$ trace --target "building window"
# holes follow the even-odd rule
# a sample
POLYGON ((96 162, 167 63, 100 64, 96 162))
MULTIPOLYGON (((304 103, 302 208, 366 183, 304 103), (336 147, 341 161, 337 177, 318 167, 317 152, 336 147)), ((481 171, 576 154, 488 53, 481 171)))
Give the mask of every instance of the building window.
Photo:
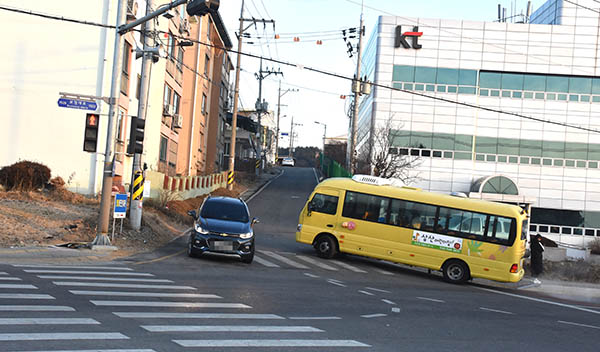
POLYGON ((122 71, 120 91, 125 95, 128 95, 129 91, 129 74, 131 47, 130 43, 125 42, 123 52, 122 71))
POLYGON ((212 21, 209 16, 208 20, 207 35, 207 41, 210 42, 211 40, 211 33, 212 25, 212 21))
POLYGON ((140 98, 141 82, 141 75, 139 74, 138 73, 137 78, 136 93, 136 97, 139 101, 140 98))
POLYGON ((205 61, 204 74, 207 76, 209 76, 210 68, 209 69, 210 63, 210 58, 207 53, 207 55, 205 57, 205 61))
POLYGON ((123 133, 123 123, 125 119, 126 113, 126 111, 119 107, 116 126, 116 136, 117 142, 124 142, 123 133))
POLYGON ((202 114, 206 115, 207 111, 207 97, 204 93, 202 96, 202 107, 201 105, 202 110, 202 114))
POLYGON ((178 46, 177 51, 177 60, 176 65, 177 69, 181 72, 183 71, 183 58, 184 52, 182 47, 180 46, 178 46))
POLYGON ((181 99, 180 95, 174 92, 173 93, 173 110, 174 114, 179 114, 180 112, 180 103, 181 99))
POLYGON ((163 105, 166 110, 170 105, 172 92, 173 91, 171 87, 166 84, 165 85, 164 94, 164 98, 163 105))
POLYGON ((175 57, 175 50, 176 42, 171 32, 169 32, 168 36, 168 40, 167 49, 169 58, 173 61, 174 61, 175 57))
POLYGON ((167 151, 168 139, 165 137, 161 135, 160 140, 159 160, 163 162, 166 162, 167 158, 167 151))

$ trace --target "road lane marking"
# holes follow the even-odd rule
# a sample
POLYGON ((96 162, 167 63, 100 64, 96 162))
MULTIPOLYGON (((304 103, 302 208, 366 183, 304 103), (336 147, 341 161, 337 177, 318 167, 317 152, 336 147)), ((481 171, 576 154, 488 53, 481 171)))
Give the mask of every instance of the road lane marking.
POLYGON ((376 314, 362 315, 361 316, 361 317, 366 318, 372 318, 383 317, 387 316, 387 314, 379 313, 376 314))
POLYGON ((209 348, 222 347, 314 347, 370 347, 372 346, 353 340, 317 340, 285 339, 275 339, 271 340, 261 339, 249 340, 237 339, 235 340, 171 340, 175 343, 183 347, 205 347, 209 348))
POLYGON ((309 269, 308 267, 300 263, 298 263, 271 251, 259 250, 259 252, 260 252, 275 259, 279 260, 287 264, 296 268, 303 269, 309 269))
POLYGON ((316 181, 316 185, 317 184, 320 182, 315 168, 312 168, 316 181))
POLYGON ((358 292, 366 295, 373 296, 374 294, 370 292, 362 290, 358 290, 358 292))
POLYGON ((13 293, 9 294, 0 294, 0 299, 51 299, 51 300, 55 299, 54 297, 46 294, 27 294, 17 293, 11 294, 13 293))
POLYGON ((341 317, 331 316, 326 316, 318 317, 320 316, 310 317, 304 317, 298 316, 300 317, 290 317, 287 319, 294 320, 338 320, 342 319, 341 317))
POLYGON ((0 281, 22 281, 22 279, 21 278, 13 277, 0 277, 0 281))
POLYGON ((264 265, 264 266, 277 268, 280 267, 280 266, 267 260, 262 258, 255 255, 254 258, 254 260, 260 264, 264 265))
POLYGON ((596 314, 600 314, 600 311, 584 308, 572 305, 555 302, 542 299, 525 296, 495 290, 481 287, 473 286, 477 289, 494 293, 499 294, 505 295, 513 297, 518 298, 544 303, 558 306, 587 312, 596 314))
POLYGON ((150 292, 137 292, 115 291, 99 291, 77 290, 69 290, 70 293, 77 295, 107 296, 124 296, 147 297, 160 297, 183 298, 201 298, 208 299, 212 298, 219 299, 223 297, 211 294, 181 293, 172 293, 150 292))
POLYGON ((38 305, 0 305, 0 311, 75 311, 75 309, 71 307, 65 306, 60 306, 38 305))
POLYGON ((72 324, 81 325, 88 325, 99 324, 101 323, 93 319, 85 318, 0 318, 0 325, 74 325, 72 324))
POLYGON ((40 264, 36 265, 28 264, 13 264, 12 267, 29 268, 43 268, 66 269, 83 269, 110 270, 114 270, 133 271, 133 269, 125 267, 111 266, 92 266, 70 265, 60 265, 40 264))
POLYGON ((60 286, 74 286, 97 287, 102 287, 125 288, 141 288, 164 289, 173 289, 192 290, 196 290, 196 288, 189 286, 167 285, 157 285, 135 284, 129 284, 107 283, 79 282, 78 282, 53 281, 53 284, 60 286))
POLYGON ((595 326, 591 325, 583 324, 572 322, 563 321, 559 320, 558 323, 566 324, 571 325, 582 327, 584 327, 596 329, 600 329, 600 326, 595 326))
POLYGON ((392 305, 396 305, 396 303, 392 301, 386 299, 382 299, 381 301, 387 304, 392 305))
POLYGON ((93 333, 89 332, 73 333, 60 333, 54 332, 52 333, 10 333, 0 334, 0 341, 22 341, 45 340, 94 340, 117 339, 130 339, 127 336, 120 333, 93 333))
POLYGON ((386 293, 390 293, 392 292, 387 290, 375 288, 369 287, 365 287, 365 289, 378 292, 386 293))
POLYGON ((401 309, 398 307, 394 307, 390 310, 395 313, 400 313, 401 309))
POLYGON ((366 273, 366 271, 349 264, 338 260, 329 260, 332 262, 340 266, 350 270, 357 273, 366 273))
POLYGON ((156 352, 155 350, 149 349, 95 349, 91 350, 55 350, 49 351, 51 350, 39 351, 30 351, 33 352, 156 352))
POLYGON ((28 273, 39 274, 76 274, 99 275, 104 275, 127 276, 143 276, 147 277, 148 276, 153 277, 154 275, 149 273, 127 272, 117 272, 95 271, 87 271, 81 270, 83 271, 69 270, 41 270, 29 269, 24 271, 28 273))
POLYGON ((304 273, 304 275, 312 278, 320 278, 318 277, 320 276, 316 275, 309 273, 304 273))
POLYGON ((347 287, 347 286, 341 283, 334 280, 328 279, 330 280, 327 280, 328 283, 341 287, 347 287))
POLYGON ((323 330, 308 326, 254 326, 232 325, 141 325, 142 328, 151 332, 323 332, 323 330))
POLYGON ((175 302, 153 301, 119 301, 97 300, 90 300, 91 303, 97 306, 117 306, 140 307, 174 307, 197 308, 253 308, 250 306, 239 303, 215 303, 193 302, 175 302))
POLYGON ((38 275, 39 278, 46 279, 50 279, 73 280, 85 280, 92 281, 96 280, 101 281, 121 281, 144 282, 167 283, 173 283, 173 281, 166 279, 153 279, 131 278, 123 278, 101 277, 89 277, 69 276, 47 275, 38 275))
POLYGON ((445 303, 445 301, 437 299, 424 297, 416 297, 417 299, 429 301, 441 303, 445 303))
POLYGON ((8 273, 6 272, 0 272, 0 275, 8 275, 8 273))
POLYGON ((13 288, 18 289, 38 289, 37 287, 33 285, 19 284, 0 284, 0 288, 13 289, 13 288))
POLYGON ((324 263, 322 263, 312 258, 300 255, 296 255, 296 258, 300 259, 304 261, 312 264, 321 268, 332 271, 338 271, 338 269, 324 263))
POLYGON ((241 319, 239 320, 248 319, 273 320, 280 320, 286 318, 272 314, 247 314, 225 313, 173 313, 151 312, 113 312, 114 315, 123 318, 164 318, 187 319, 241 319))
MULTIPOLYGON (((186 248, 175 253, 161 257, 146 261, 144 261, 133 263, 133 265, 137 265, 146 264, 152 263, 168 259, 179 255, 182 254, 188 250, 186 248)), ((189 229, 185 231, 177 238, 187 235, 185 234, 191 229, 189 229)))
POLYGON ((480 307, 481 310, 493 312, 499 313, 503 314, 514 315, 514 313, 506 311, 499 310, 493 309, 482 307, 480 307))

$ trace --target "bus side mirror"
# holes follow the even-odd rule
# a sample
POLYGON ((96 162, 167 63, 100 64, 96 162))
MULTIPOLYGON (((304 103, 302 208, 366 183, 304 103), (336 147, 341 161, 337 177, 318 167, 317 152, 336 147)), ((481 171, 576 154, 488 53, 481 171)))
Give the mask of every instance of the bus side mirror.
POLYGON ((307 216, 311 216, 311 214, 314 208, 312 201, 308 203, 307 208, 307 216))

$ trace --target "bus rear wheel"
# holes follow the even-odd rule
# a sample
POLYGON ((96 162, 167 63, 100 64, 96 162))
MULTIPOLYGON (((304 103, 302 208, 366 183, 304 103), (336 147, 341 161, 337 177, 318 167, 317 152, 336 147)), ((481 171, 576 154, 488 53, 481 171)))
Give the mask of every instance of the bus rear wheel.
POLYGON ((338 251, 337 248, 337 244, 335 240, 332 236, 328 235, 321 235, 315 242, 314 247, 319 257, 327 259, 330 259, 336 256, 338 251))
POLYGON ((444 265, 442 269, 444 279, 448 282, 457 284, 461 284, 465 282, 470 278, 470 274, 468 266, 463 261, 457 260, 448 260, 444 265))

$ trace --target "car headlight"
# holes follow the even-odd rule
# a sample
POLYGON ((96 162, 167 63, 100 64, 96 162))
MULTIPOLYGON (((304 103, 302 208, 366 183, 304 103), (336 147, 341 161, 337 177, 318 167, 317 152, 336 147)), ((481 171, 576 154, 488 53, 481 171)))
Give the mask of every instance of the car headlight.
POLYGON ((209 231, 201 227, 202 226, 198 223, 195 223, 194 226, 195 231, 201 234, 208 234, 209 232, 209 231))
POLYGON ((243 239, 247 239, 252 237, 253 236, 253 232, 251 231, 252 232, 244 233, 240 234, 239 237, 243 239))

